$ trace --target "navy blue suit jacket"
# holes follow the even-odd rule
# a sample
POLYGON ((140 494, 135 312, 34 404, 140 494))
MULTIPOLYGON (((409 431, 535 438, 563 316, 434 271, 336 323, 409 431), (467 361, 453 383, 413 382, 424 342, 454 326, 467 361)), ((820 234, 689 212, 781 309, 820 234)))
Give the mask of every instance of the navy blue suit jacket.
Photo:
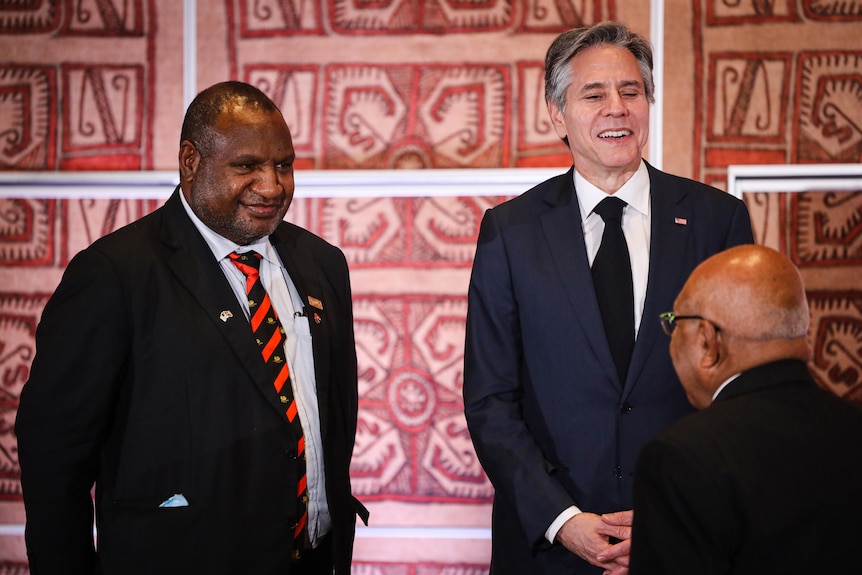
POLYGON ((584 511, 600 513, 632 509, 632 478, 637 455, 644 442, 691 410, 668 357, 668 338, 661 330, 658 314, 672 309, 674 300, 693 267, 709 256, 735 245, 754 242, 748 212, 743 202, 707 185, 661 172, 648 165, 651 187, 651 238, 648 282, 643 317, 626 381, 618 379, 606 337, 591 277, 572 171, 545 181, 524 194, 488 211, 483 220, 470 284, 465 356, 464 402, 467 421, 478 456, 496 491, 493 515, 492 573, 593 573, 597 570, 558 545, 549 546, 543 535, 557 515, 573 503, 584 511))

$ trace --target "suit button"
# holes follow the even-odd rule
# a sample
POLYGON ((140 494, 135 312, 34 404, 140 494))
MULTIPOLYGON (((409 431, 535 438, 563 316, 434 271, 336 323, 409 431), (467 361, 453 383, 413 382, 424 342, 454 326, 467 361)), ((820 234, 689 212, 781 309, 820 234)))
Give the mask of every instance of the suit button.
POLYGON ((633 409, 633 406, 627 402, 624 402, 624 403, 620 405, 620 411, 622 414, 626 414, 630 413, 633 409))
POLYGON ((288 459, 295 460, 297 459, 297 454, 295 451, 289 450, 285 450, 285 455, 288 459))

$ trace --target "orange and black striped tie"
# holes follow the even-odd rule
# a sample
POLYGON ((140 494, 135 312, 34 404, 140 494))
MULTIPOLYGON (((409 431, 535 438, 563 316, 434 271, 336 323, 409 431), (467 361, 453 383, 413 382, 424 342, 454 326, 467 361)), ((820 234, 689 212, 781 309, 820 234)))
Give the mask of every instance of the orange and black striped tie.
POLYGON ((234 265, 246 276, 246 287, 252 332, 263 358, 273 377, 274 386, 280 400, 286 407, 285 414, 293 429, 298 441, 297 452, 299 466, 297 494, 300 517, 294 529, 294 537, 298 540, 294 548, 299 551, 304 545, 305 530, 307 523, 307 504, 308 500, 305 458, 305 442, 296 402, 293 395, 288 364, 284 352, 285 333, 269 297, 260 279, 259 269, 262 256, 253 250, 239 254, 233 252, 229 256, 234 265))

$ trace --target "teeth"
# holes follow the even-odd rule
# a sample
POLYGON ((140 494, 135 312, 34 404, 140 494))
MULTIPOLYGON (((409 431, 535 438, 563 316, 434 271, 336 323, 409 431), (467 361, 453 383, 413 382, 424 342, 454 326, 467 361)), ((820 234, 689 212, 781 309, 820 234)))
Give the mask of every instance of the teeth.
POLYGON ((616 131, 607 131, 600 134, 599 135, 600 138, 615 138, 630 135, 631 132, 628 130, 618 130, 616 131))

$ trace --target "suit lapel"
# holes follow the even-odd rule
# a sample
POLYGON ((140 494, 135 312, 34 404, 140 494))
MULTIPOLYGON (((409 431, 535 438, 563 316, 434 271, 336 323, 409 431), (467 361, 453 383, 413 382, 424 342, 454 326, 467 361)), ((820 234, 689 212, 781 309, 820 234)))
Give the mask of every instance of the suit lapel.
POLYGON ((548 252, 554 261, 569 301, 586 337, 608 376, 618 387, 622 388, 606 338, 595 292, 585 245, 581 215, 574 187, 573 172, 571 168, 559 181, 559 185, 550 188, 545 194, 544 199, 551 207, 540 219, 548 246, 548 252))
POLYGON ((676 295, 675 291, 680 283, 680 275, 686 273, 686 262, 684 256, 689 239, 688 223, 691 217, 688 203, 684 201, 687 192, 647 163, 650 179, 651 231, 648 279, 644 307, 637 339, 634 349, 626 386, 629 391, 636 381, 656 344, 667 345, 667 336, 662 332, 658 318, 659 314, 670 310, 668 299, 672 302, 676 295))
POLYGON ((248 373, 255 386, 278 414, 283 418, 283 407, 277 399, 258 349, 254 344, 245 312, 214 258, 211 250, 186 214, 176 191, 165 205, 165 225, 161 233, 162 241, 174 250, 167 261, 174 274, 202 309, 205 317, 226 340, 236 355, 237 360, 248 373))

